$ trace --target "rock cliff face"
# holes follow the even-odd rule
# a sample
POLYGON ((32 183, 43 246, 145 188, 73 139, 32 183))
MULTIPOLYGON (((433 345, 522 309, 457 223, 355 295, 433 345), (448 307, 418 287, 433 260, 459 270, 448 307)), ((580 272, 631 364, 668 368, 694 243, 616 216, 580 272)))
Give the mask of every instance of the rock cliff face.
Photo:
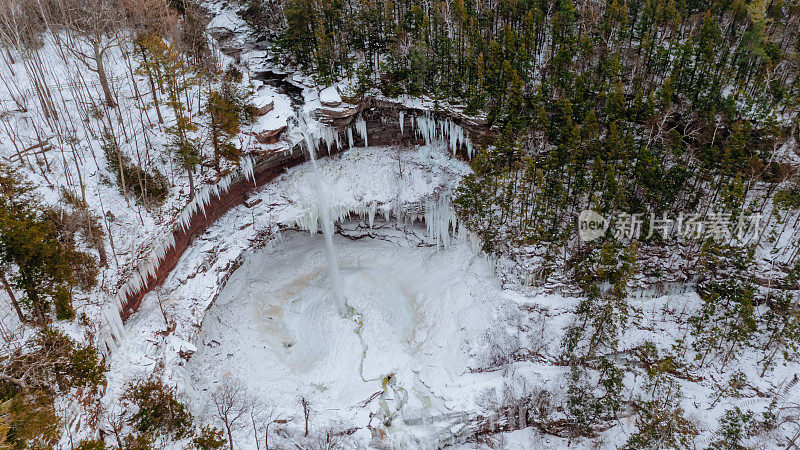
MULTIPOLYGON (((379 146, 423 144, 433 140, 452 140, 452 135, 458 129, 463 130, 463 136, 471 142, 469 147, 460 140, 457 145, 450 145, 456 150, 453 154, 466 159, 471 159, 471 148, 490 143, 494 140, 494 134, 486 121, 466 116, 457 112, 427 110, 408 106, 401 103, 370 97, 356 104, 343 103, 340 107, 323 107, 316 110, 317 119, 330 126, 341 134, 348 134, 348 129, 358 134, 359 121, 363 119, 369 145, 379 146), (422 130, 419 125, 423 120, 430 130, 422 130)), ((344 139, 339 140, 339 147, 350 148, 346 135, 344 139)), ((363 145, 363 141, 356 140, 355 145, 363 145)))

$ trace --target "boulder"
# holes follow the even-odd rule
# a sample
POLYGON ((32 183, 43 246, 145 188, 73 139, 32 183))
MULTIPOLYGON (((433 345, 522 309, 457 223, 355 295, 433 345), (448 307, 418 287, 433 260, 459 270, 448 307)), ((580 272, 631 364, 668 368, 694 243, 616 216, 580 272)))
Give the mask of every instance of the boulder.
POLYGON ((274 102, 271 97, 258 97, 253 100, 253 105, 256 109, 259 116, 265 115, 274 109, 274 102))
POLYGON ((287 129, 286 125, 280 128, 275 130, 266 130, 253 133, 257 141, 262 144, 272 144, 278 141, 282 132, 287 129))
POLYGON ((350 106, 338 108, 325 108, 327 107, 318 108, 314 111, 315 117, 324 123, 331 124, 335 121, 348 118, 361 111, 359 105, 353 105, 355 106, 350 106))
POLYGON ((319 96, 320 101, 323 106, 330 107, 337 107, 341 105, 342 99, 337 87, 335 86, 330 86, 320 91, 319 96))

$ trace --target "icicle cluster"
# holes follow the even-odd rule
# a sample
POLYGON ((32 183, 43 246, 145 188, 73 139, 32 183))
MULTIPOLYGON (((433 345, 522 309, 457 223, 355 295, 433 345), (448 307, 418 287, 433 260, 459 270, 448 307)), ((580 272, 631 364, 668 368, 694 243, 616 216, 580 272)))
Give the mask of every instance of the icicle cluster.
MULTIPOLYGON (((444 143, 454 155, 463 148, 470 160, 474 157, 474 148, 469 135, 465 133, 463 128, 451 119, 439 120, 430 115, 413 116, 410 122, 416 136, 423 139, 426 145, 437 143, 444 143)), ((353 126, 346 127, 347 144, 350 150, 356 146, 353 129, 364 142, 364 146, 368 146, 368 133, 367 124, 363 117, 359 114, 353 126)), ((342 148, 339 133, 334 127, 325 126, 322 130, 321 138, 325 142, 329 155, 334 145, 338 148, 342 148)), ((398 119, 401 135, 405 133, 405 111, 399 111, 398 119)), ((386 121, 385 116, 381 120, 386 121)))
POLYGON ((459 223, 450 198, 443 195, 435 199, 426 199, 425 208, 425 220, 428 236, 436 242, 437 246, 449 247, 451 243, 451 237, 458 234, 459 223))
POLYGON ((220 179, 216 184, 203 186, 196 194, 194 198, 183 210, 178 218, 178 222, 182 230, 187 230, 193 217, 200 210, 205 217, 205 208, 209 203, 213 194, 218 200, 227 192, 237 177, 241 177, 247 180, 252 180, 255 186, 254 168, 252 158, 246 156, 241 159, 238 172, 233 172, 220 179))
POLYGON ((99 334, 101 352, 106 355, 110 354, 121 342, 126 337, 120 314, 128 296, 137 294, 146 287, 147 280, 154 277, 166 255, 175 245, 174 233, 179 230, 186 231, 193 217, 200 211, 205 215, 205 208, 209 203, 213 194, 219 200, 230 188, 237 177, 241 177, 247 180, 252 180, 255 184, 254 167, 252 158, 245 156, 240 161, 239 170, 224 177, 213 185, 207 185, 200 189, 193 199, 182 211, 178 218, 176 227, 164 233, 161 237, 157 238, 154 247, 144 258, 133 272, 127 282, 123 284, 111 304, 106 305, 102 313, 103 322, 99 334))
POLYGON ((473 145, 469 136, 465 134, 463 128, 459 125, 453 122, 452 119, 438 120, 427 113, 426 115, 416 116, 416 120, 412 120, 412 123, 415 127, 416 136, 422 138, 427 145, 437 142, 445 142, 450 150, 454 155, 463 146, 466 150, 467 155, 470 160, 474 157, 474 150, 473 145))
MULTIPOLYGON (((371 229, 374 225, 374 221, 378 212, 382 213, 385 220, 388 221, 392 213, 392 209, 390 205, 379 205, 375 202, 370 204, 357 206, 343 206, 329 207, 329 217, 333 223, 342 222, 357 217, 362 220, 366 220, 371 229)), ((322 228, 321 213, 317 208, 308 208, 303 215, 296 218, 295 225, 302 230, 308 231, 312 234, 317 234, 322 228)))
POLYGON ((367 130, 367 126, 366 122, 360 114, 359 115, 356 120, 355 125, 356 129, 360 136, 364 141, 364 146, 367 147, 368 145, 367 130))
MULTIPOLYGON (((397 205, 372 203, 362 205, 338 206, 329 206, 328 217, 334 223, 339 223, 356 218, 367 221, 370 228, 374 227, 375 217, 382 214, 384 220, 389 221, 393 214, 401 223, 410 224, 425 222, 428 236, 437 246, 446 248, 450 246, 455 238, 467 242, 476 254, 480 252, 482 244, 477 234, 473 233, 460 223, 458 219, 449 196, 444 195, 433 198, 429 198, 419 204, 405 204, 399 207, 397 205)), ((322 214, 315 205, 309 205, 303 214, 295 218, 295 225, 300 229, 316 234, 322 230, 322 214)))
POLYGON ((341 148, 338 131, 335 128, 327 126, 323 126, 322 131, 322 138, 325 143, 327 147, 328 155, 331 155, 331 150, 334 144, 335 144, 337 148, 341 148))

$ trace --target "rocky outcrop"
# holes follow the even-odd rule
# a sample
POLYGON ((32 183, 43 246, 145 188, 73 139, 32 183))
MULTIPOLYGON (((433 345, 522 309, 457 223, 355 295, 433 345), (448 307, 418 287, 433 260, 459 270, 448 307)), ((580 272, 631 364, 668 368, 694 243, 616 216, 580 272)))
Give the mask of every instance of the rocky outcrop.
MULTIPOLYGON (((496 136, 489 123, 482 119, 468 116, 458 111, 444 110, 428 110, 409 106, 403 103, 372 97, 368 97, 356 104, 344 102, 337 108, 323 106, 314 110, 315 118, 326 124, 341 135, 331 147, 339 151, 350 147, 350 135, 354 133, 354 145, 364 145, 365 141, 357 139, 363 134, 367 137, 367 144, 380 146, 395 145, 401 146, 427 143, 431 138, 431 133, 438 138, 455 128, 462 130, 464 137, 469 139, 469 145, 451 145, 456 156, 469 160, 473 152, 472 146, 486 145, 494 141, 496 136), (417 129, 421 118, 433 129, 422 133, 417 129)), ((463 144, 465 140, 459 140, 457 144, 463 144)))
POLYGON ((256 115, 262 116, 267 114, 274 109, 274 101, 268 98, 264 97, 258 97, 253 101, 253 105, 256 111, 256 115))
POLYGON ((288 128, 284 126, 275 130, 267 130, 259 132, 253 132, 254 136, 259 143, 267 145, 277 143, 280 139, 283 132, 288 128))
POLYGON ((156 260, 152 269, 145 271, 143 282, 135 289, 127 291, 120 307, 120 316, 123 321, 127 320, 138 308, 144 296, 162 283, 176 265, 182 254, 189 246, 194 238, 202 233, 213 223, 234 207, 246 203, 249 192, 271 181, 289 168, 305 162, 307 158, 299 145, 285 150, 255 156, 252 172, 245 171, 232 178, 223 189, 214 190, 217 194, 207 196, 200 207, 195 208, 179 220, 172 232, 171 244, 156 260))

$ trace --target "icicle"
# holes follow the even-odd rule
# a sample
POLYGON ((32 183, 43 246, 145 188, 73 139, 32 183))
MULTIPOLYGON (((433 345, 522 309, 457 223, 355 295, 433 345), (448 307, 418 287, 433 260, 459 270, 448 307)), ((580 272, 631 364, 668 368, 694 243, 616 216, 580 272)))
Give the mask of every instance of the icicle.
POLYGON ((372 203, 369 208, 369 226, 371 230, 373 227, 376 210, 377 205, 376 203, 372 203))
POLYGON ((451 227, 454 234, 457 228, 457 217, 449 197, 441 196, 437 199, 426 199, 424 217, 426 224, 428 235, 436 242, 437 246, 449 247, 451 240, 451 227))
POLYGON ((241 173, 244 175, 245 179, 252 179, 255 186, 256 182, 254 172, 253 159, 248 156, 244 156, 240 162, 241 173))
POLYGON ((360 136, 364 141, 364 146, 366 147, 368 146, 367 137, 367 125, 365 121, 361 115, 359 115, 356 121, 355 125, 358 132, 360 136))
POLYGON ((417 135, 423 138, 426 145, 430 145, 435 140, 436 126, 436 122, 428 116, 418 116, 416 119, 417 131, 417 135))
POLYGON ((323 130, 323 138, 326 144, 328 153, 330 156, 332 146, 334 139, 334 134, 336 131, 331 127, 326 126, 323 130))
POLYGON ((449 121, 448 129, 449 139, 449 144, 452 154, 455 155, 457 151, 458 147, 458 134, 453 131, 453 124, 449 121))
POLYGON ((404 131, 404 111, 401 110, 398 115, 399 127, 401 132, 401 136, 403 135, 404 131))
POLYGON ((125 338, 125 331, 120 317, 119 308, 114 305, 106 305, 101 312, 101 328, 99 334, 99 340, 102 344, 99 348, 102 354, 107 357, 119 346, 125 338))
POLYGON ((349 125, 347 128, 347 129, 349 148, 352 149, 353 147, 353 136, 352 129, 349 125))

